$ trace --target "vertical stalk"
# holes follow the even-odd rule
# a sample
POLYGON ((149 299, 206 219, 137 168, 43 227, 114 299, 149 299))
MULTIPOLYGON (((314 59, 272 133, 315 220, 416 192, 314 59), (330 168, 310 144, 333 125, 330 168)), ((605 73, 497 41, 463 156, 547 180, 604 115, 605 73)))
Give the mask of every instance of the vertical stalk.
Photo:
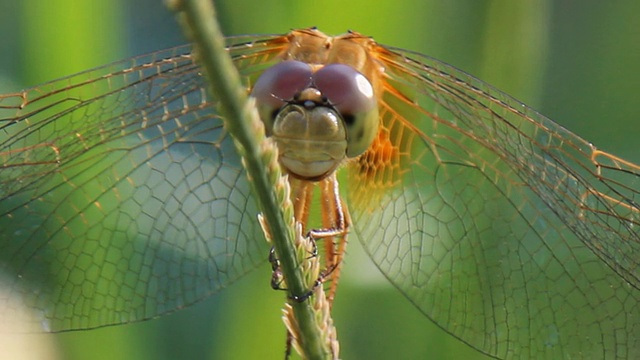
MULTIPOLYGON (((169 3, 177 12, 185 32, 191 39, 194 44, 194 51, 203 68, 211 86, 210 91, 219 102, 219 110, 225 121, 225 127, 234 138, 256 195, 286 282, 290 298, 300 297, 307 293, 310 286, 306 280, 301 264, 309 256, 305 249, 300 251, 300 243, 294 243, 294 230, 296 226, 290 195, 289 184, 282 175, 277 159, 277 152, 272 142, 266 139, 264 129, 252 100, 248 97, 246 88, 242 86, 239 76, 225 48, 224 38, 215 19, 215 12, 210 0, 174 0, 169 3)), ((326 338, 321 332, 327 327, 322 324, 326 314, 318 315, 318 310, 308 301, 290 301, 295 324, 296 347, 306 359, 326 359, 331 357, 326 338)), ((298 238, 301 230, 297 230, 298 238)))

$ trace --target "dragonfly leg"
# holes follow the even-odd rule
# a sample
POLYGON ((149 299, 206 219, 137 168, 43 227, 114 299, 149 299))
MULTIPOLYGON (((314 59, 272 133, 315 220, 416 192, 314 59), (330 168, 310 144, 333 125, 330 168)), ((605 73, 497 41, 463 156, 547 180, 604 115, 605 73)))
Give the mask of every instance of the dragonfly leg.
MULTIPOLYGON (((272 269, 271 287, 275 290, 288 290, 283 284, 285 284, 285 280, 280 267, 280 262, 277 257, 274 247, 271 247, 269 254, 268 260, 271 265, 272 269)), ((312 242, 313 247, 307 260, 318 256, 318 252, 316 243, 312 242)), ((312 292, 318 286, 315 283, 310 292, 312 292)), ((301 297, 307 298, 311 295, 306 295, 301 297)))
POLYGON ((320 182, 320 189, 322 196, 322 213, 323 229, 319 230, 311 230, 308 235, 315 240, 324 239, 325 257, 325 269, 320 273, 319 282, 331 281, 330 287, 327 293, 327 299, 332 306, 336 294, 343 260, 347 244, 347 235, 351 220, 347 208, 340 197, 338 182, 335 173, 320 182))
POLYGON ((274 247, 271 247, 269 254, 269 258, 268 258, 272 268, 271 287, 275 290, 286 290, 286 288, 282 286, 284 282, 284 278, 280 267, 280 263, 276 255, 274 247))
POLYGON ((315 243, 321 239, 324 243, 325 267, 321 272, 313 286, 306 294, 293 298, 294 301, 304 301, 312 295, 315 289, 323 284, 327 281, 332 281, 327 294, 327 299, 332 306, 338 286, 338 281, 340 277, 340 271, 347 244, 347 233, 351 219, 345 205, 340 197, 337 179, 334 174, 319 182, 321 196, 322 210, 322 229, 312 229, 307 233, 307 237, 311 240, 314 245, 314 250, 317 251, 315 243))
MULTIPOLYGON (((331 305, 336 294, 342 261, 346 250, 348 229, 351 221, 348 211, 340 196, 337 177, 333 174, 318 182, 313 182, 294 179, 290 180, 294 190, 292 194, 294 205, 294 217, 302 224, 304 228, 308 228, 309 220, 309 210, 314 186, 318 184, 321 197, 322 219, 321 227, 308 230, 306 237, 313 243, 313 248, 310 253, 310 258, 318 255, 317 241, 322 241, 324 253, 324 268, 307 293, 290 296, 291 300, 298 302, 306 301, 318 286, 322 286, 325 282, 330 282, 327 299, 331 305)), ((272 250, 269 257, 273 271, 271 283, 274 289, 283 289, 282 284, 287 281, 282 276, 274 251, 272 250)))

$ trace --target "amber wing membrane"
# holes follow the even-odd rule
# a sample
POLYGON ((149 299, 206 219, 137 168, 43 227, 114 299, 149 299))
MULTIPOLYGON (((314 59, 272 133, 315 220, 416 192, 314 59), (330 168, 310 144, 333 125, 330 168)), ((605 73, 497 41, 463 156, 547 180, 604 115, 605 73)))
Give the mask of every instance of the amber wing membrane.
POLYGON ((431 58, 406 51, 378 46, 372 49, 385 68, 381 108, 382 124, 377 140, 366 154, 349 164, 350 205, 355 231, 376 265, 403 294, 439 326, 484 353, 501 358, 632 358, 640 356, 640 167, 606 153, 501 92, 467 74, 431 58))
MULTIPOLYGON (((36 311, 30 319, 38 325, 53 331, 91 328, 148 319, 194 303, 233 281, 266 259, 268 247, 256 220, 258 211, 235 149, 216 112, 216 102, 209 97, 204 79, 188 47, 178 47, 102 67, 17 93, 0 97, 0 285, 0 321, 4 324, 20 315, 17 305, 26 305, 36 311)), ((241 38, 230 39, 230 52, 248 83, 281 51, 277 38, 241 38)))

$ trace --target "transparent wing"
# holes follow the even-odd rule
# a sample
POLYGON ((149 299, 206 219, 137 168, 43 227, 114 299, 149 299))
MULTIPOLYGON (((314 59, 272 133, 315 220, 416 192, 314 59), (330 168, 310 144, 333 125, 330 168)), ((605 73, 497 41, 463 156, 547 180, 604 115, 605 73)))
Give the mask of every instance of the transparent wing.
POLYGON ((382 127, 372 148, 350 166, 350 206, 356 233, 381 271, 410 301, 445 330, 483 352, 497 357, 544 358, 627 358, 640 356, 640 200, 640 168, 599 150, 577 136, 493 88, 441 62, 413 53, 380 47, 374 50, 378 59, 386 66, 382 111, 382 127))
MULTIPOLYGON (((105 66, 18 93, 0 97, 0 281, 7 292, 0 293, 0 322, 5 323, 17 310, 12 304, 23 303, 36 311, 36 321, 51 331, 89 328, 148 319, 198 301, 240 277, 266 259, 267 245, 255 218, 258 211, 232 142, 225 131, 215 109, 216 103, 206 92, 206 84, 187 47, 179 47, 105 66)), ((231 53, 248 83, 280 51, 277 39, 232 38, 231 53)))

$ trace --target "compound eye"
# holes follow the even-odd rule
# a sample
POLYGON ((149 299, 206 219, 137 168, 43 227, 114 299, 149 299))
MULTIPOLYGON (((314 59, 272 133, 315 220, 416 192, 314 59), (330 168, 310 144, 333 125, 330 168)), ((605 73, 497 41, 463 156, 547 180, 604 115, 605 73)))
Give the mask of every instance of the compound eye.
POLYGON ((312 77, 312 70, 308 64, 298 61, 289 60, 281 62, 264 71, 255 84, 252 90, 251 94, 256 100, 261 118, 267 127, 268 133, 273 123, 273 117, 281 107, 295 95, 311 85, 312 77))
POLYGON ((376 102, 372 85, 365 76, 348 65, 335 63, 327 65, 322 68, 313 74, 313 83, 339 112, 346 117, 355 116, 359 113, 367 112, 376 106, 376 102))
POLYGON ((344 121, 347 132, 347 156, 352 157, 359 155, 365 151, 370 145, 378 131, 379 121, 377 102, 372 85, 365 76, 348 65, 335 63, 324 66, 313 74, 313 83, 316 87, 328 101, 341 115, 344 121))

